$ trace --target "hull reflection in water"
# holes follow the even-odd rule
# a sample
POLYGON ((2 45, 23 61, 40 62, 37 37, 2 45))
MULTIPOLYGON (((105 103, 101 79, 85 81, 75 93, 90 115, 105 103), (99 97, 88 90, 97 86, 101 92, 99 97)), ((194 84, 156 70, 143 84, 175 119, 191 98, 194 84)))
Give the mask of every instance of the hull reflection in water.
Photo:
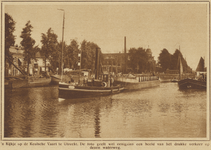
POLYGON ((5 101, 4 132, 4 137, 20 137, 47 138, 51 137, 62 138, 143 138, 206 138, 207 116, 206 112, 207 108, 207 100, 206 91, 202 90, 178 90, 178 86, 177 83, 161 83, 159 87, 158 87, 131 92, 124 92, 114 95, 93 98, 71 99, 61 99, 59 96, 58 86, 34 88, 15 89, 11 92, 7 91, 5 93, 5 101))

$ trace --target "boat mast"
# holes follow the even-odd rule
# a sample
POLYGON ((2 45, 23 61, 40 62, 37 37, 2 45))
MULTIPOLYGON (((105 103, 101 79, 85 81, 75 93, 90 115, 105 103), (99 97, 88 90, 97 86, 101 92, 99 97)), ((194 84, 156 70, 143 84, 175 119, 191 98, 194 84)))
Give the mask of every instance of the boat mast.
POLYGON ((63 54, 64 42, 63 44, 64 36, 64 30, 65 16, 65 11, 62 9, 57 9, 63 11, 63 20, 62 33, 62 50, 61 55, 62 53, 61 60, 61 79, 62 81, 63 71, 63 54))

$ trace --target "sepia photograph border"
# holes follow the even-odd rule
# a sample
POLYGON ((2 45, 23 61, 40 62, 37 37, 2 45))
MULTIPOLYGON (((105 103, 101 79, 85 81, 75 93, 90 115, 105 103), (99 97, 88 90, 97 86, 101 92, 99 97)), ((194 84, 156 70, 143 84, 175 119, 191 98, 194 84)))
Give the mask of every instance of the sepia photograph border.
MULTIPOLYGON (((178 141, 187 142, 203 142, 207 143, 208 142, 211 146, 210 135, 211 131, 210 130, 210 104, 209 99, 211 99, 209 92, 210 90, 210 59, 211 55, 210 50, 210 17, 211 10, 210 9, 210 1, 139 1, 104 1, 51 1, 17 1, 19 0, 12 1, 6 0, 1 2, 1 50, 1 90, 1 111, 0 115, 1 117, 1 121, 0 128, 1 126, 0 141, 0 150, 1 148, 1 142, 9 142, 7 141, 16 142, 20 141, 25 142, 36 141, 40 142, 41 141, 46 142, 51 141, 66 142, 64 141, 87 142, 112 142, 110 141, 116 142, 120 141, 125 142, 144 142, 148 141, 157 143, 160 142, 180 142, 178 141), (82 3, 99 3, 116 2, 121 3, 125 2, 126 4, 127 2, 140 3, 188 3, 192 2, 197 3, 207 3, 208 5, 208 9, 207 14, 209 17, 207 17, 208 30, 209 32, 207 35, 207 39, 208 43, 207 48, 207 53, 209 60, 207 64, 207 73, 209 78, 207 80, 207 111, 206 115, 207 117, 206 122, 207 124, 206 129, 207 133, 205 138, 5 138, 4 135, 4 58, 5 60, 4 53, 4 7, 5 5, 14 3, 16 6, 19 2, 20 4, 27 3, 40 3, 45 5, 46 4, 53 4, 57 5, 59 3, 75 3, 73 2, 82 3)), ((144 147, 133 147, 130 149, 147 149, 144 147)), ((166 146, 161 148, 156 146, 152 148, 159 149, 166 149, 166 146)), ((90 149, 88 148, 83 148, 79 146, 77 146, 79 147, 74 149, 90 149)), ((183 147, 183 149, 193 149, 190 147, 183 147)), ((123 147, 125 148, 120 148, 123 149, 127 149, 130 147, 123 147)), ((170 149, 174 149, 176 147, 170 147, 170 149)), ((70 147, 66 147, 65 149, 70 149, 70 147)), ((176 148, 181 149, 181 146, 176 148)), ((64 147, 57 147, 59 149, 64 147)), ((7 148, 2 146, 3 149, 7 148)), ((26 149, 30 147, 25 147, 26 149)), ((45 149, 47 148, 46 146, 45 149)), ((47 147, 50 148, 52 147, 47 147)))

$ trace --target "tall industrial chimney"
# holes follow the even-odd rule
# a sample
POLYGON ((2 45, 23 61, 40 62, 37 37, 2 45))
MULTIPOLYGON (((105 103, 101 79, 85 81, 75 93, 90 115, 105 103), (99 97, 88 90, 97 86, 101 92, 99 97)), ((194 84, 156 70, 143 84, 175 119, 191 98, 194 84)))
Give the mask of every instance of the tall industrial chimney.
POLYGON ((124 37, 124 52, 126 55, 126 37, 124 37))
POLYGON ((126 44, 126 37, 124 37, 124 54, 125 60, 124 73, 128 72, 127 71, 127 57, 126 44))

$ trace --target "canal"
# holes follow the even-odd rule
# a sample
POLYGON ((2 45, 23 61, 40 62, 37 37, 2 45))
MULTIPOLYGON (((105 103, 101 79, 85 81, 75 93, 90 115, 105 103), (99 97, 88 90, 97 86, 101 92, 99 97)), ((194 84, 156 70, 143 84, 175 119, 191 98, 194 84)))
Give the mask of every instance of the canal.
POLYGON ((114 95, 104 97, 74 100, 70 99, 63 99, 58 97, 58 86, 30 88, 24 88, 9 90, 5 91, 4 116, 4 137, 20 138, 24 137, 41 138, 49 138, 53 137, 58 138, 95 138, 99 137, 104 138, 205 138, 207 131, 207 94, 205 90, 179 90, 177 83, 172 83, 161 83, 159 87, 144 89, 140 91, 129 92, 125 92, 114 95))

